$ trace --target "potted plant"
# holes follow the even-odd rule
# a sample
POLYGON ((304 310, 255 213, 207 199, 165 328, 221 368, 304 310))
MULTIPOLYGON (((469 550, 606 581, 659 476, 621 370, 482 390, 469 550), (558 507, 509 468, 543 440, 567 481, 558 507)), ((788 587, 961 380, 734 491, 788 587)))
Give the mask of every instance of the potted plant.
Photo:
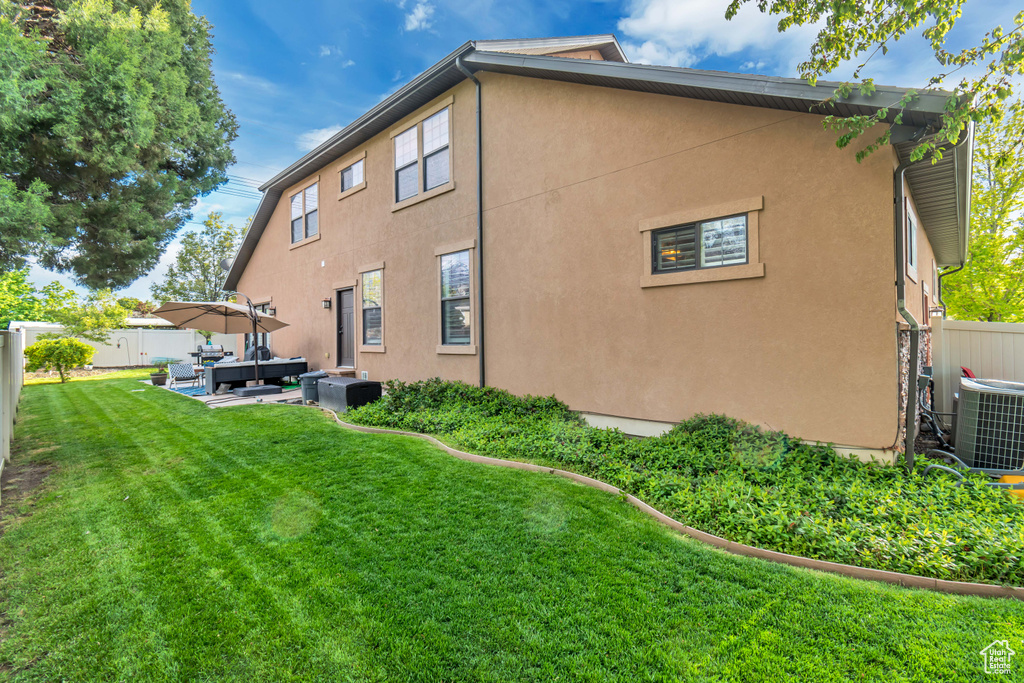
POLYGON ((167 378, 166 365, 162 364, 156 365, 156 371, 150 374, 152 384, 156 386, 165 386, 167 378))

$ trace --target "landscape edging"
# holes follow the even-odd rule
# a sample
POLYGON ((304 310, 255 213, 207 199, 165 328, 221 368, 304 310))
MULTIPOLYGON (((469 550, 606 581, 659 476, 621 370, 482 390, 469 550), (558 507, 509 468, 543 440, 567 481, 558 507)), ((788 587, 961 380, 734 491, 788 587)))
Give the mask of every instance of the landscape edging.
POLYGON ((333 416, 337 423, 346 428, 365 433, 402 435, 424 439, 458 459, 490 465, 558 475, 609 493, 623 496, 630 504, 665 525, 694 539, 737 555, 757 558, 791 566, 828 572, 855 578, 960 595, 991 597, 1002 597, 1024 600, 1024 591, 1022 587, 952 581, 856 566, 802 557, 742 544, 687 526, 657 510, 638 498, 602 481, 561 469, 473 454, 450 447, 431 435, 405 431, 362 426, 341 420, 335 411, 325 408, 320 409, 333 416))

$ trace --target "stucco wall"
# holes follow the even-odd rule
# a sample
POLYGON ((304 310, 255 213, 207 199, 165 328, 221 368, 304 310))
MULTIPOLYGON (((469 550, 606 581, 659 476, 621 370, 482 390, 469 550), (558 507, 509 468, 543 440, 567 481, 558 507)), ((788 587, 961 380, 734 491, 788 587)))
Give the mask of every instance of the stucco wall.
MULTIPOLYGON (((305 355, 312 369, 336 367, 336 304, 326 311, 320 302, 341 287, 356 285, 360 266, 384 261, 384 353, 357 353, 356 366, 374 378, 424 378, 436 376, 475 382, 477 377, 476 357, 436 354, 439 301, 435 285, 437 274, 435 248, 475 236, 475 94, 471 83, 464 83, 452 90, 451 173, 456 189, 393 213, 393 149, 390 135, 383 132, 364 146, 285 191, 239 283, 239 289, 258 303, 273 302, 279 318, 291 325, 270 335, 272 351, 279 356, 305 355), (319 176, 319 240, 290 249, 289 197, 319 176), (340 199, 339 172, 364 151, 366 188, 340 199)), ((408 127, 402 122, 395 129, 408 127)))
MULTIPOLYGON (((919 217, 914 197, 908 185, 904 182, 904 191, 909 205, 917 217, 917 263, 916 270, 908 269, 906 275, 906 286, 907 308, 923 326, 928 326, 931 316, 928 309, 933 306, 938 306, 936 287, 936 279, 934 253, 919 217), (925 300, 923 284, 928 289, 928 296, 925 300)), ((903 317, 898 317, 901 322, 903 317)))
MULTIPOLYGON (((519 393, 555 394, 577 410, 672 422, 700 412, 724 413, 809 439, 870 448, 892 447, 898 419, 897 354, 892 277, 892 171, 889 158, 878 154, 857 165, 852 152, 838 150, 816 116, 481 73, 484 90, 485 260, 488 383, 519 393), (640 279, 649 262, 639 224, 658 216, 723 205, 762 196, 756 217, 762 277, 643 288, 640 279)), ((357 353, 356 365, 373 379, 441 377, 477 381, 477 357, 436 354, 438 306, 436 247, 475 236, 475 138, 473 89, 467 82, 453 89, 453 174, 456 190, 393 213, 391 137, 384 133, 365 146, 367 188, 337 202, 339 161, 321 171, 320 240, 290 251, 286 192, 239 284, 257 301, 274 301, 279 317, 293 325, 272 335, 276 354, 306 356, 314 368, 335 366, 335 312, 322 310, 320 301, 341 284, 354 284, 360 264, 385 261, 385 353, 357 353)))

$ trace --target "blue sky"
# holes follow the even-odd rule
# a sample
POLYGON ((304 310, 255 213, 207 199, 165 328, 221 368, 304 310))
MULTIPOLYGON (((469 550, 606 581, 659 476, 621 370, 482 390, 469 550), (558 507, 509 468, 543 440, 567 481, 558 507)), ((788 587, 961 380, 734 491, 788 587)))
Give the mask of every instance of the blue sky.
MULTIPOLYGON (((214 26, 214 74, 226 103, 239 120, 239 136, 234 146, 238 163, 229 170, 231 180, 225 187, 200 200, 183 232, 196 228, 210 211, 222 211, 229 222, 243 226, 258 204, 256 187, 467 40, 615 33, 631 61, 678 66, 795 77, 816 32, 812 27, 777 33, 777 19, 762 15, 748 5, 730 22, 723 17, 728 0, 488 0, 307 0, 301 4, 267 0, 193 0, 193 11, 207 17, 214 26)), ((917 36, 902 41, 869 71, 879 83, 920 88, 938 68, 927 44, 917 36)), ((1010 27, 1015 4, 999 0, 969 0, 950 41, 955 46, 973 42, 998 23, 1010 27)), ((179 244, 176 239, 156 269, 123 292, 148 300, 150 283, 161 279, 179 244)), ((33 268, 32 280, 40 285, 55 279, 73 287, 70 277, 33 268)))

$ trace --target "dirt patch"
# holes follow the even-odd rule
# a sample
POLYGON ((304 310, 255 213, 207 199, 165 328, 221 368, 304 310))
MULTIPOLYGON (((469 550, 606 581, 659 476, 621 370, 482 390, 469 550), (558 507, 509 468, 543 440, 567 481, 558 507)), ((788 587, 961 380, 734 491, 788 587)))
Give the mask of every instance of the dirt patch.
MULTIPOLYGON (((22 503, 29 499, 32 495, 55 468, 53 464, 43 462, 13 461, 6 464, 0 476, 0 536, 2 536, 9 522, 16 517, 31 513, 25 510, 22 503)), ((52 446, 32 452, 52 450, 52 446)))
MULTIPOLYGON (((89 370, 79 368, 67 371, 66 376, 70 378, 80 378, 108 374, 119 370, 122 368, 96 368, 89 370)), ((25 380, 55 380, 59 381, 61 375, 56 371, 38 371, 24 374, 25 380)))

